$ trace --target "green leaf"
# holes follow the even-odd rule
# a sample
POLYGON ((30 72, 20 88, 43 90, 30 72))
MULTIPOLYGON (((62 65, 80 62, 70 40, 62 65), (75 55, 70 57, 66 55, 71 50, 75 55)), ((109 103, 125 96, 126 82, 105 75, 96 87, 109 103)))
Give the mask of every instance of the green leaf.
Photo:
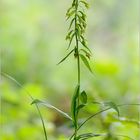
POLYGON ((86 15, 81 11, 77 11, 82 15, 82 17, 85 21, 86 15))
POLYGON ((72 98, 71 109, 72 118, 75 124, 76 120, 77 114, 76 108, 77 110, 77 99, 79 95, 80 85, 78 84, 75 89, 75 91, 72 98))
POLYGON ((87 105, 88 104, 82 104, 78 106, 77 109, 77 114, 80 110, 81 109, 87 105))
POLYGON ((89 4, 85 1, 83 0, 79 1, 84 4, 87 9, 89 8, 89 4))
MULTIPOLYGON (((76 140, 84 140, 94 137, 108 136, 111 134, 100 134, 88 133, 84 133, 86 134, 82 134, 78 136, 77 136, 76 140)), ((128 136, 119 134, 113 134, 114 136, 126 138, 131 140, 135 140, 134 139, 128 136)))
POLYGON ((91 55, 89 51, 88 53, 87 50, 81 49, 79 50, 83 52, 84 52, 86 56, 90 59, 91 55))
POLYGON ((72 35, 73 30, 69 31, 66 37, 66 40, 70 39, 71 33, 72 35))
POLYGON ((72 6, 67 10, 66 15, 67 17, 70 13, 72 9, 73 10, 74 7, 72 6))
POLYGON ((88 133, 84 133, 86 134, 82 134, 78 136, 76 140, 85 140, 89 138, 102 136, 106 136, 106 134, 100 134, 88 133))
POLYGON ((119 109, 117 105, 113 102, 104 102, 104 105, 109 107, 115 110, 118 114, 118 116, 120 116, 119 109))
POLYGON ((84 29, 81 25, 82 24, 77 24, 77 26, 79 33, 79 38, 81 34, 84 33, 85 30, 84 29))
POLYGON ((83 20, 83 17, 78 14, 77 15, 78 18, 80 23, 85 27, 86 27, 86 23, 84 18, 83 20))
POLYGON ((89 63, 87 59, 84 55, 80 54, 80 56, 82 60, 85 65, 89 70, 92 74, 93 73, 89 63))
POLYGON ((81 42, 82 45, 87 48, 87 44, 85 39, 83 37, 83 40, 81 42))
POLYGON ((80 11, 79 12, 83 15, 79 16, 81 15, 78 15, 80 19, 79 19, 83 25, 84 29, 86 26, 86 15, 84 14, 80 11))
POLYGON ((98 102, 95 101, 91 103, 103 105, 111 108, 115 110, 118 114, 119 117, 120 115, 120 114, 119 110, 118 105, 117 105, 113 102, 105 102, 101 103, 103 102, 98 102))
POLYGON ((65 117, 71 120, 73 119, 66 113, 61 110, 46 102, 36 99, 34 99, 32 103, 31 102, 31 106, 33 104, 42 104, 47 107, 51 109, 54 109, 55 110, 65 117))
POLYGON ((73 33, 70 39, 70 41, 67 49, 69 49, 72 42, 73 38, 75 34, 76 33, 73 33))
POLYGON ((78 25, 78 30, 80 27, 81 32, 84 30, 82 26, 80 24, 76 24, 78 25))
POLYGON ((97 104, 101 105, 102 103, 95 101, 94 101, 90 103, 97 104))
POLYGON ((75 12, 75 10, 72 11, 66 14, 67 18, 66 20, 68 20, 75 12))
POLYGON ((73 18, 70 23, 69 29, 71 29, 71 27, 75 19, 76 18, 73 18))
POLYGON ((74 50, 75 49, 71 50, 60 62, 56 65, 58 65, 64 61, 67 59, 65 58, 69 58, 68 57, 74 50))
MULTIPOLYGON (((34 99, 28 91, 28 90, 25 89, 21 83, 20 83, 14 78, 8 74, 3 72, 0 72, 0 74, 9 79, 13 82, 17 84, 20 88, 22 88, 27 95, 33 100, 34 100, 34 99)), ((35 106, 39 115, 39 117, 40 117, 43 129, 45 138, 45 140, 48 140, 47 135, 47 133, 44 121, 43 117, 39 108, 37 104, 35 104, 35 106)))
POLYGON ((82 91, 80 95, 80 99, 82 103, 86 104, 87 102, 87 95, 85 91, 82 91))
POLYGON ((87 47, 86 40, 81 34, 80 38, 82 39, 82 41, 80 40, 81 44, 91 53, 91 50, 87 47))
POLYGON ((72 5, 73 6, 75 6, 75 1, 77 0, 73 0, 72 5))

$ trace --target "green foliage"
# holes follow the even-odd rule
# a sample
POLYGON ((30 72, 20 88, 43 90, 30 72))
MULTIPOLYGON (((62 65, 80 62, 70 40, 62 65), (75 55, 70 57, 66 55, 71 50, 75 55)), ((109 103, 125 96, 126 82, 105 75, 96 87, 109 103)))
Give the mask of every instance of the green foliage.
POLYGON ((91 73, 92 73, 92 70, 89 63, 87 59, 84 55, 80 54, 81 59, 87 68, 88 68, 91 73))
POLYGON ((78 136, 76 140, 84 140, 94 137, 98 137, 106 135, 104 134, 98 134, 88 133, 84 133, 86 134, 82 134, 78 136))
POLYGON ((38 100, 39 99, 36 99, 32 101, 31 105, 34 104, 42 104, 51 109, 54 109, 55 110, 62 115, 67 118, 71 120, 73 119, 66 113, 61 110, 46 102, 38 100))
POLYGON ((117 105, 113 102, 105 102, 104 105, 112 108, 118 113, 118 116, 120 116, 120 113, 117 105))
MULTIPOLYGON (((85 42, 87 42, 84 36, 85 31, 86 27, 86 15, 84 11, 85 10, 81 10, 83 9, 79 7, 80 6, 78 5, 83 6, 79 4, 84 4, 84 7, 88 8, 88 4, 87 2, 83 0, 79 1, 77 0, 73 0, 71 7, 67 10, 66 14, 67 20, 71 18, 70 24, 69 26, 69 30, 66 36, 66 40, 69 40, 68 50, 69 49, 72 43, 72 42, 74 39, 75 38, 76 43, 74 48, 75 52, 74 55, 76 58, 79 57, 79 52, 80 50, 84 52, 84 55, 80 54, 80 56, 85 65, 90 69, 91 72, 91 69, 88 62, 87 63, 86 57, 90 58, 90 54, 91 52, 89 48, 87 47, 87 43, 85 42), (79 49, 79 43, 81 43, 81 44, 84 48, 79 49), (87 51, 88 49, 88 53, 87 51)), ((70 52, 65 58, 60 61, 60 63, 64 61, 72 52, 70 52)))
MULTIPOLYGON (((43 115, 41 118, 43 123, 43 130, 46 123, 48 139, 53 140, 68 140, 71 132, 74 128, 70 119, 63 119, 67 116, 59 112, 64 109, 68 113, 70 101, 70 97, 73 93, 70 87, 73 83, 75 77, 74 62, 67 63, 57 71, 54 66, 58 60, 59 52, 64 45, 63 40, 64 32, 63 19, 64 7, 70 2, 65 0, 62 4, 58 1, 28 1, 24 4, 14 0, 5 0, 0 2, 1 12, 1 18, 0 23, 1 29, 0 33, 2 34, 0 41, 1 46, 0 53, 2 57, 1 62, 3 71, 11 75, 17 80, 14 82, 10 76, 6 78, 2 77, 2 81, 0 81, 0 92, 2 107, 2 112, 0 116, 0 123, 3 129, 0 139, 7 140, 18 140, 43 139, 41 122, 34 107, 30 107, 30 99, 26 98, 25 94, 25 90, 32 95, 43 115), (35 100, 44 98, 56 105, 54 106, 40 100, 35 100), (62 110, 58 111, 55 106, 59 105, 62 110), (46 106, 49 110, 40 106, 41 105, 46 106), (57 112, 63 116, 57 115, 57 112), (16 81, 20 81, 21 85, 16 81)), ((95 0, 94 8, 91 8, 88 13, 88 20, 89 26, 87 35, 88 37, 88 43, 85 37, 87 22, 86 10, 89 6, 86 0, 80 1, 77 12, 77 24, 75 30, 75 12, 76 0, 74 0, 66 16, 69 21, 68 32, 66 39, 68 42, 68 54, 59 62, 61 63, 73 54, 76 60, 80 59, 86 67, 91 65, 95 66, 94 72, 96 73, 96 78, 91 78, 88 72, 82 73, 82 78, 83 82, 79 88, 79 97, 76 97, 76 104, 75 111, 77 126, 77 130, 75 139, 79 137, 82 139, 97 139, 116 140, 118 139, 129 140, 131 136, 135 140, 139 139, 139 127, 140 123, 138 119, 138 108, 134 105, 119 105, 114 103, 123 103, 138 102, 139 90, 138 77, 138 70, 139 60, 137 54, 137 41, 136 37, 137 25, 136 13, 137 9, 136 1, 131 1, 126 5, 126 1, 122 1, 121 6, 119 1, 101 1, 95 0), (91 57, 92 55, 88 47, 88 44, 96 50, 95 56, 95 63, 93 64, 91 57), (97 134, 103 132, 108 133, 101 137, 97 134), (79 52, 77 50, 75 41, 77 37, 79 52), (85 62, 81 59, 80 53, 86 58, 85 62), (89 94, 80 94, 84 89, 89 94), (107 103, 101 100, 111 100, 112 102, 107 103), (89 79, 89 82, 85 82, 84 79, 89 79), (118 118, 116 112, 121 115, 118 118), (128 135, 125 137, 120 134, 128 135), (88 95, 88 101, 86 101, 87 95, 88 95), (95 103, 94 100, 100 101, 95 103), (78 59, 78 52, 80 57, 78 59)), ((72 118, 72 113, 68 116, 72 118)), ((43 135, 46 136, 45 130, 43 135)), ((90 3, 92 7, 92 1, 90 3)))
POLYGON ((77 113, 78 99, 79 95, 80 85, 77 85, 75 89, 75 91, 72 99, 71 108, 71 112, 73 120, 75 127, 77 127, 77 113))
POLYGON ((74 138, 75 139, 77 139, 78 118, 78 114, 80 109, 84 107, 87 102, 87 96, 85 91, 84 91, 80 93, 80 57, 81 59, 89 70, 92 72, 91 68, 90 67, 89 63, 87 59, 88 58, 90 57, 89 53, 84 49, 86 49, 90 52, 91 52, 89 48, 87 46, 86 40, 84 36, 85 31, 87 23, 86 22, 86 15, 84 11, 81 7, 80 9, 80 4, 84 4, 84 7, 82 8, 88 8, 88 4, 86 1, 80 0, 82 1, 77 0, 73 0, 71 7, 68 9, 66 14, 67 20, 71 18, 72 19, 69 26, 69 31, 66 37, 66 40, 69 40, 69 43, 68 50, 71 45, 72 41, 75 39, 74 55, 77 60, 78 79, 78 84, 73 95, 72 101, 71 104, 71 112, 75 129, 74 138), (79 53, 80 51, 79 46, 81 42, 81 47, 85 47, 81 49, 84 53, 85 54, 81 54, 79 53), (79 103, 80 99, 82 103, 82 104, 79 103))
POLYGON ((62 63, 64 60, 65 62, 65 60, 74 50, 74 49, 68 53, 58 64, 62 63))
POLYGON ((80 95, 80 99, 83 104, 86 104, 87 102, 87 95, 85 91, 82 91, 80 95))
POLYGON ((47 136, 48 138, 47 134, 45 124, 40 110, 37 104, 37 100, 34 100, 34 99, 28 91, 28 90, 25 89, 22 85, 23 84, 21 84, 15 79, 9 75, 5 73, 1 72, 3 73, 0 73, 2 75, 7 78, 11 80, 15 83, 20 87, 24 89, 24 91, 31 99, 32 100, 34 101, 31 103, 34 103, 40 118, 42 123, 44 133, 45 139, 46 140, 48 140, 47 136))

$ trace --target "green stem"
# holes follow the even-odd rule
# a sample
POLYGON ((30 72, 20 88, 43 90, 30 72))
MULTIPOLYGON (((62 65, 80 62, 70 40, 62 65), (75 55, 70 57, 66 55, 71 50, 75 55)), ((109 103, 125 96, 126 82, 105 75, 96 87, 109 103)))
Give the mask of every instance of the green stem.
POLYGON ((77 61, 78 71, 78 83, 80 86, 80 64, 79 51, 79 45, 78 40, 78 36, 77 32, 78 34, 77 27, 77 14, 78 4, 78 0, 76 1, 75 10, 75 34, 76 48, 77 61))
MULTIPOLYGON (((9 79, 15 83, 21 88, 25 91, 25 93, 31 98, 32 102, 34 99, 28 91, 29 90, 27 90, 23 87, 21 83, 20 83, 15 79, 6 73, 2 72, 0 73, 5 77, 9 79)), ((43 121, 43 117, 41 113, 41 112, 37 103, 35 103, 35 106, 39 114, 41 121, 44 133, 45 139, 46 140, 48 140, 47 135, 45 124, 44 119, 43 121)))
MULTIPOLYGON (((80 57, 79 57, 79 49, 77 44, 77 66, 78 66, 78 84, 80 85, 80 57)), ((76 38, 77 38, 77 35, 76 38)), ((77 42, 79 42, 77 41, 77 42)), ((77 39, 76 40, 77 40, 77 39)), ((78 43, 77 43, 78 44, 78 43)))
MULTIPOLYGON (((98 112, 88 117, 84 122, 79 125, 81 126, 78 126, 77 131, 78 132, 83 125, 89 121, 89 120, 98 115, 101 114, 101 113, 111 109, 113 108, 110 107, 102 110, 101 110, 98 112)), ((130 106, 140 106, 140 104, 136 103, 132 104, 120 104, 116 105, 119 107, 130 106)), ((69 140, 70 140, 74 137, 75 133, 73 133, 69 140)))
MULTIPOLYGON (((75 34, 76 48, 75 47, 76 51, 77 65, 77 71, 78 69, 77 73, 78 77, 77 76, 78 80, 77 78, 78 82, 78 85, 80 85, 80 64, 79 49, 78 35, 77 26, 77 14, 78 4, 78 0, 76 0, 75 9, 75 34)), ((76 126, 75 124, 76 128, 75 126, 75 132, 74 139, 76 139, 77 135, 78 121, 78 113, 76 117, 76 123, 75 121, 76 126)), ((78 102, 77 106, 79 106, 79 94, 78 97, 78 102)), ((80 89, 79 90, 80 92, 80 89)))

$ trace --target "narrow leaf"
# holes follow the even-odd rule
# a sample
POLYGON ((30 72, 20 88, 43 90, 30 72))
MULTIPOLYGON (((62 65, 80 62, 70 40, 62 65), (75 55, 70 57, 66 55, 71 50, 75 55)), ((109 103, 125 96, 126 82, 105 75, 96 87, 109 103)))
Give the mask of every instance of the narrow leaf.
POLYGON ((89 4, 85 1, 83 0, 79 1, 84 4, 87 9, 89 8, 89 4))
POLYGON ((98 104, 101 105, 102 103, 95 101, 91 102, 94 104, 98 104))
POLYGON ((104 102, 104 105, 110 107, 115 110, 118 114, 118 116, 120 116, 119 109, 115 103, 113 102, 104 102))
POLYGON ((76 18, 73 18, 70 23, 69 29, 71 29, 71 27, 75 19, 76 18))
POLYGON ((83 46, 91 53, 91 50, 87 47, 85 38, 81 35, 80 38, 83 40, 81 41, 80 41, 83 46))
POLYGON ((90 51, 88 52, 91 52, 89 48, 87 46, 85 40, 81 41, 81 44, 88 50, 90 51))
POLYGON ((66 113, 61 110, 46 102, 36 99, 32 101, 34 102, 31 103, 31 105, 34 104, 41 104, 51 109, 54 109, 55 110, 65 117, 71 120, 73 119, 66 113))
POLYGON ((84 55, 80 54, 80 56, 85 65, 89 70, 92 74, 93 73, 89 63, 87 59, 84 55))
POLYGON ((90 59, 91 55, 88 51, 87 53, 87 50, 83 49, 80 49, 80 51, 84 52, 86 56, 90 59))
POLYGON ((80 23, 83 24, 84 27, 86 24, 85 19, 83 19, 83 17, 77 14, 77 16, 79 20, 80 23))
POLYGON ((76 120, 76 116, 77 110, 76 112, 77 106, 77 100, 79 93, 80 85, 78 84, 75 89, 75 90, 74 94, 72 98, 71 109, 72 118, 75 123, 76 120))
POLYGON ((86 134, 82 134, 78 136, 76 140, 85 140, 89 138, 96 137, 105 136, 107 134, 100 134, 88 133, 84 133, 86 134))
POLYGON ((66 40, 70 39, 71 33, 72 35, 73 30, 69 31, 66 37, 66 40))
POLYGON ((66 15, 67 17, 66 21, 67 20, 75 13, 75 10, 74 10, 70 12, 66 15))
POLYGON ((79 29, 83 30, 83 28, 80 24, 76 24, 81 28, 79 29))
POLYGON ((86 106, 86 104, 82 104, 78 106, 76 110, 77 110, 77 114, 80 110, 81 109, 86 106))
POLYGON ((75 6, 75 1, 77 0, 73 0, 72 6, 75 6))
MULTIPOLYGON (((19 82, 14 78, 8 74, 3 72, 0 72, 0 74, 1 74, 5 77, 9 79, 15 83, 17 84, 15 85, 17 85, 24 90, 25 94, 26 93, 33 101, 34 99, 28 91, 28 90, 24 88, 20 82, 19 82)), ((40 117, 43 129, 45 138, 45 140, 48 140, 47 135, 47 133, 45 125, 43 118, 43 117, 39 108, 37 104, 35 104, 35 108, 36 107, 38 114, 39 112, 39 117, 40 117)))
POLYGON ((70 39, 70 41, 67 49, 69 49, 72 42, 73 38, 75 34, 76 33, 73 33, 70 39))
POLYGON ((71 50, 60 62, 56 65, 58 65, 63 62, 67 57, 68 59, 68 57, 74 50, 75 49, 71 50))
POLYGON ((82 17, 85 18, 86 18, 86 16, 82 11, 78 11, 80 14, 81 12, 82 17))
POLYGON ((70 12, 73 8, 74 7, 71 7, 67 10, 66 15, 67 16, 68 16, 70 12))

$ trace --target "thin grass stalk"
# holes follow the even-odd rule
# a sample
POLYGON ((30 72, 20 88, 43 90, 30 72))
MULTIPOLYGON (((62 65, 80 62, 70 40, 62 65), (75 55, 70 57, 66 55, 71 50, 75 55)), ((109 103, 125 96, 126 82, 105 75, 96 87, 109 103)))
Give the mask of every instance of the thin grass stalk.
MULTIPOLYGON (((17 80, 6 73, 2 72, 1 71, 1 75, 2 75, 15 83, 21 88, 24 89, 25 93, 29 96, 32 101, 34 101, 34 99, 30 93, 21 85, 23 84, 20 84, 17 80)), ((45 140, 48 140, 47 133, 44 120, 43 121, 43 117, 40 110, 38 105, 37 104, 36 102, 35 106, 40 117, 43 129, 45 138, 45 140)))

